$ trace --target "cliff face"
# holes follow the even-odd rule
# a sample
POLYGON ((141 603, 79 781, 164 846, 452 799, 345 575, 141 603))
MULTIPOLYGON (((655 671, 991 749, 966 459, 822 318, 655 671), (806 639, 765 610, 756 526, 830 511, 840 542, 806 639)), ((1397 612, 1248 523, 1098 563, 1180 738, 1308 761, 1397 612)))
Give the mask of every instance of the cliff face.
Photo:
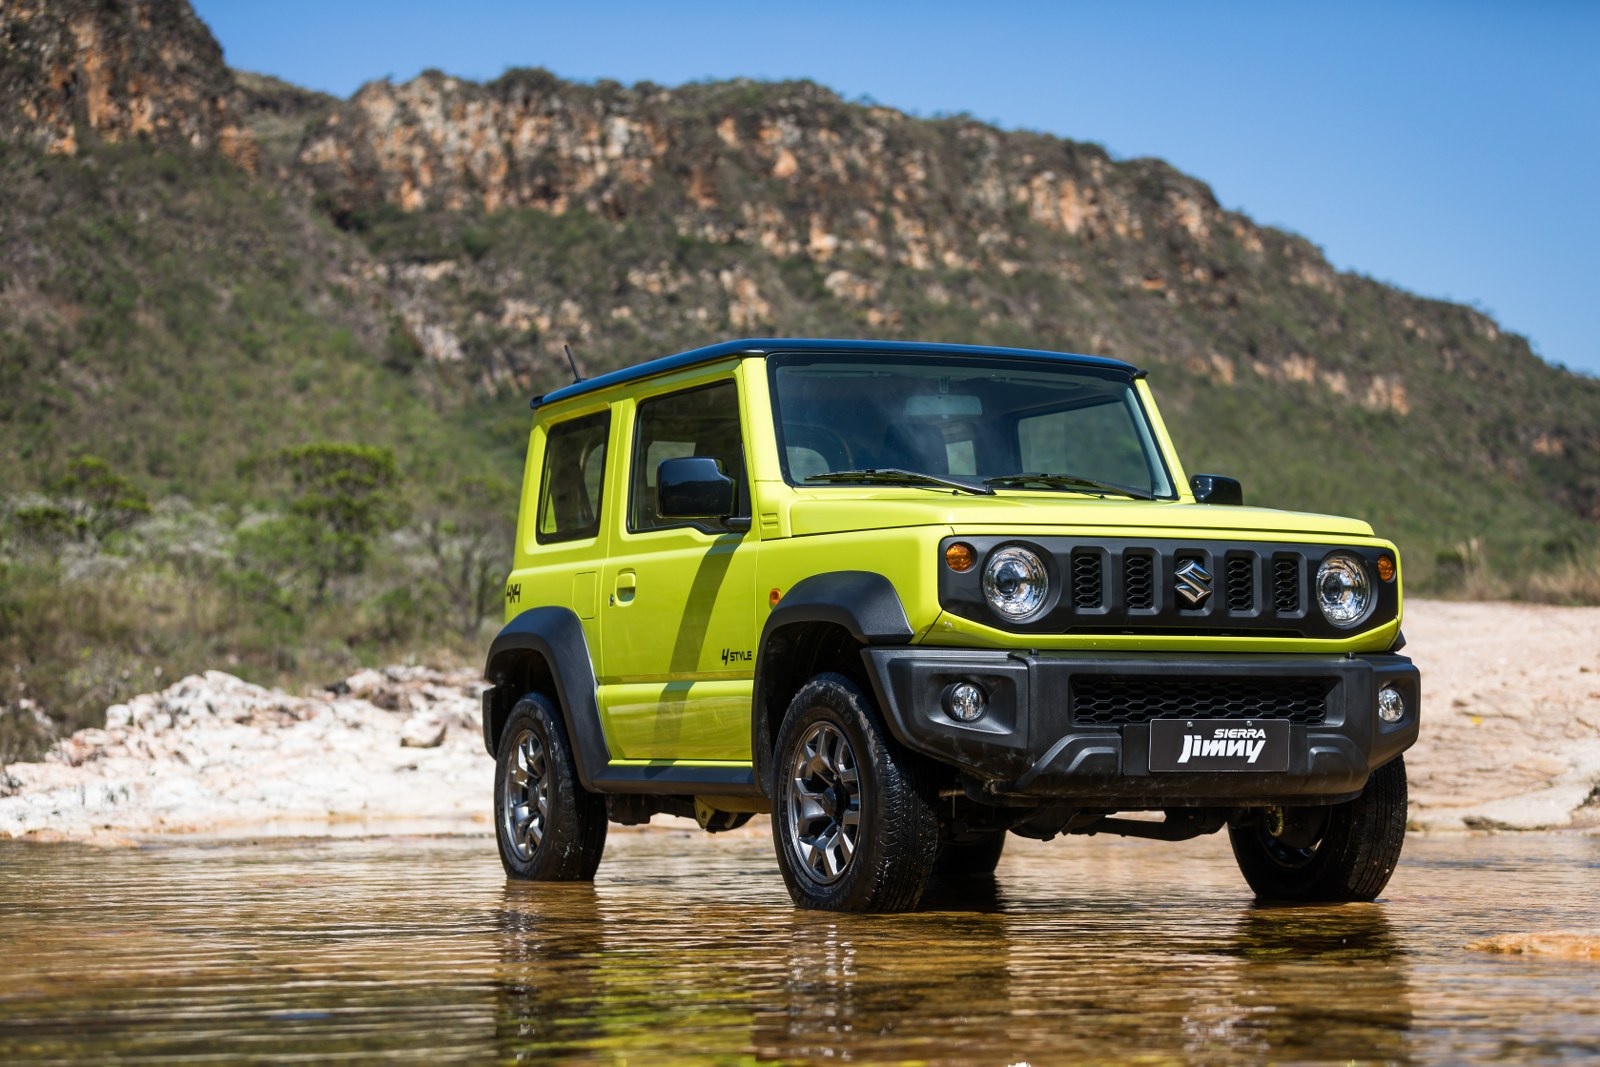
POLYGON ((408 211, 432 207, 454 210, 530 207, 559 214, 576 208, 617 220, 652 211, 669 211, 681 232, 717 241, 752 243, 775 255, 827 262, 855 253, 914 269, 1016 269, 1017 217, 1086 241, 1133 240, 1178 233, 1201 254, 1213 230, 1240 231, 1242 220, 1221 213, 1206 186, 1151 160, 1117 166, 1098 148, 1052 138, 1007 133, 970 121, 923 122, 886 108, 851 105, 812 83, 695 85, 675 90, 569 85, 542 71, 518 71, 484 87, 432 72, 406 84, 370 83, 303 145, 299 159, 318 186, 346 208, 379 198, 408 211))
POLYGON ((184 0, 9 0, 0 10, 0 137, 32 143, 54 154, 76 155, 86 135, 113 142, 140 139, 162 144, 217 149, 247 168, 255 166, 253 139, 230 117, 228 103, 235 85, 216 41, 184 0))
MULTIPOLYGON (((478 366, 490 381, 537 387, 564 340, 581 340, 604 358, 643 332, 662 337, 796 330, 826 300, 861 332, 949 335, 955 320, 967 340, 1013 329, 1022 341, 1113 354, 1229 387, 1248 382, 1314 394, 1320 404, 1405 421, 1417 407, 1466 408, 1492 417, 1436 449, 1524 477, 1542 460, 1600 452, 1594 383, 1578 383, 1586 414, 1527 419, 1502 410, 1505 390, 1557 391, 1552 372, 1484 315, 1467 308, 1417 298, 1331 268, 1315 246, 1220 207, 1207 186, 1156 160, 1112 161, 1101 148, 1044 135, 1003 131, 966 119, 919 120, 886 108, 849 104, 814 84, 575 85, 534 70, 513 72, 485 86, 431 72, 405 84, 370 83, 306 134, 294 166, 336 220, 357 230, 382 213, 475 219, 494 232, 523 212, 604 221, 613 233, 654 233, 658 249, 677 241, 727 250, 693 267, 684 256, 645 251, 621 270, 588 279, 598 291, 555 290, 539 272, 537 242, 517 261, 412 247, 389 271, 393 290, 424 350, 437 361, 478 366)), ((1566 506, 1600 517, 1600 476, 1557 491, 1566 506)))

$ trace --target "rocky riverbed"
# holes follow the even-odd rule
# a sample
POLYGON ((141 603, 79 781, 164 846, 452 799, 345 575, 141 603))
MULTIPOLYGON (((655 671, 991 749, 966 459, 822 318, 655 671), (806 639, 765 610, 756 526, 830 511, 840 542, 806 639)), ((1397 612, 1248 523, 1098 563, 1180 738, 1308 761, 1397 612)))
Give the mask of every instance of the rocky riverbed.
MULTIPOLYGON (((298 696, 263 688, 215 670, 108 709, 106 728, 85 730, 59 742, 44 761, 0 769, 0 836, 115 841, 171 832, 239 836, 373 835, 424 832, 488 832, 490 766, 478 724, 479 679, 475 671, 398 666, 361 672, 327 689, 298 696)), ((1600 829, 1600 608, 1417 601, 1408 602, 1404 629, 1424 678, 1423 737, 1407 758, 1411 779, 1411 825, 1417 830, 1600 829)))

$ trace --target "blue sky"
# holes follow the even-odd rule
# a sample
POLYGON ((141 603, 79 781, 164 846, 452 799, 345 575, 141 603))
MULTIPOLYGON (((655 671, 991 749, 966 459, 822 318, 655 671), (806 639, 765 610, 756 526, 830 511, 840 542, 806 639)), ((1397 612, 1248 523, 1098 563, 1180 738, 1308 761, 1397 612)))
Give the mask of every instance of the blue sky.
POLYGON ((1211 184, 1223 205, 1309 237, 1340 269, 1355 270, 1424 295, 1471 303, 1530 340, 1541 357, 1592 375, 1600 369, 1600 3, 1572 0, 1298 3, 959 3, 931 0, 918 3, 567 2, 367 0, 191 0, 223 46, 229 64, 344 96, 372 78, 407 79, 429 66, 472 79, 491 79, 510 66, 542 66, 568 79, 675 84, 709 77, 811 78, 850 99, 867 98, 920 115, 965 112, 1007 128, 1028 128, 1101 144, 1119 159, 1154 155, 1211 184))

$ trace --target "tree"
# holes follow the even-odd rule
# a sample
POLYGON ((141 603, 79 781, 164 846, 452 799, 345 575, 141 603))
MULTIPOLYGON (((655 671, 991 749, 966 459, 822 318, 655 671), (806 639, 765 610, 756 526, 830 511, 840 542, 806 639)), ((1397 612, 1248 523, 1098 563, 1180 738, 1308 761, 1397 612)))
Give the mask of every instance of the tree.
POLYGON ((420 522, 421 537, 435 566, 432 573, 450 607, 454 622, 463 636, 475 636, 484 616, 499 605, 503 578, 510 566, 516 520, 517 490, 503 479, 468 477, 441 488, 438 502, 430 507, 420 522))
POLYGON ((69 542, 104 541, 113 533, 125 529, 150 513, 151 508, 147 495, 131 480, 115 472, 107 461, 95 455, 83 455, 71 461, 63 475, 45 483, 54 500, 20 507, 13 513, 17 531, 29 542, 52 549, 69 542))
POLYGON ((323 604, 335 579, 362 574, 369 563, 376 538, 400 525, 405 511, 394 491, 399 477, 394 452, 388 448, 344 443, 319 442, 285 448, 246 464, 248 470, 265 470, 288 479, 286 514, 240 535, 248 552, 277 571, 306 575, 314 604, 323 604))

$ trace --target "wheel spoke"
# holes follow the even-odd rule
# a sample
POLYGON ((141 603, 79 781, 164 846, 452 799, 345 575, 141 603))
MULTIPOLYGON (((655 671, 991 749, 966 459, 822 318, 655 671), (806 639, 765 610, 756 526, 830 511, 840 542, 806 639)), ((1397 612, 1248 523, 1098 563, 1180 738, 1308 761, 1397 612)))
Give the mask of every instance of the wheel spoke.
POLYGON ((861 830, 860 779, 853 748, 846 734, 832 722, 824 721, 814 724, 791 750, 786 809, 793 852, 802 869, 823 883, 831 883, 844 875, 852 862, 861 830))
POLYGON ((538 735, 529 730, 514 740, 502 790, 502 801, 505 814, 501 825, 505 836, 517 854, 525 860, 531 859, 542 843, 550 812, 547 750, 538 735))

